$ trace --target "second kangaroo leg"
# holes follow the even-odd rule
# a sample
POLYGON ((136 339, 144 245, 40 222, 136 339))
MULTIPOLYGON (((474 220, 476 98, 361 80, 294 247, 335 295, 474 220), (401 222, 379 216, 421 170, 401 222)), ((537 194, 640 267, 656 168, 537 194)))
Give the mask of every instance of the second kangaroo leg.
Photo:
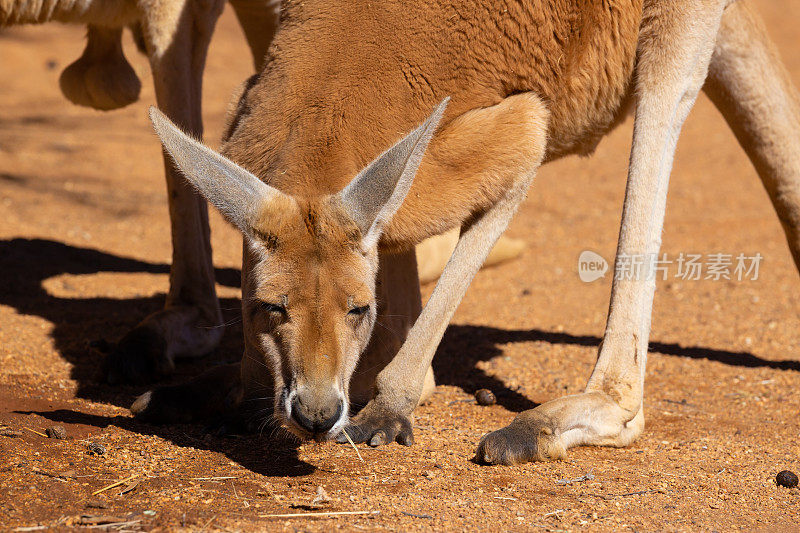
POLYGON ((278 25, 280 12, 280 0, 229 0, 234 10, 238 20, 243 30, 252 54, 256 73, 261 71, 265 63, 267 50, 273 38, 278 25))
MULTIPOLYGON (((427 283, 436 280, 442 273, 459 239, 459 232, 457 228, 445 233, 431 237, 416 246, 417 265, 420 283, 427 283)), ((502 235, 490 252, 485 261, 483 267, 495 265, 517 258, 526 247, 523 241, 502 235)))
MULTIPOLYGON (((215 290, 215 280, 211 254, 210 233, 206 203, 183 177, 170 160, 165 158, 165 165, 173 249, 169 292, 164 309, 149 316, 121 340, 116 350, 109 355, 107 362, 107 379, 112 383, 124 381, 145 382, 172 372, 175 357, 193 357, 205 355, 216 347, 223 334, 221 313, 215 290)), ((162 0, 149 3, 142 17, 142 31, 152 69, 158 105, 170 118, 197 137, 202 136, 201 85, 207 49, 215 24, 224 4, 219 0, 204 2, 162 0)))
MULTIPOLYGON (((468 182, 477 189, 493 176, 502 178, 494 182, 500 189, 493 204, 476 211, 472 219, 466 220, 457 245, 433 293, 396 356, 377 376, 375 396, 345 430, 356 441, 379 445, 395 441, 405 445, 414 442, 409 417, 419 401, 424 390, 425 378, 438 345, 455 310, 494 244, 505 229, 525 196, 545 152, 548 112, 540 100, 529 92, 509 97, 494 106, 468 112, 469 118, 462 121, 458 117, 440 132, 439 142, 448 142, 453 159, 444 163, 455 166, 475 148, 470 142, 480 142, 484 151, 505 151, 511 159, 504 160, 503 168, 480 168, 480 164, 469 167, 476 174, 468 176, 468 182), (492 129, 503 123, 515 123, 508 135, 498 135, 492 129)), ((473 190, 449 191, 454 194, 469 195, 473 190)), ((429 155, 437 151, 435 138, 429 150, 429 155)), ((437 170, 429 170, 430 175, 436 175, 437 170)))
POLYGON ((781 62, 777 51, 771 42, 759 17, 748 2, 741 0, 725 9, 704 89, 725 118, 753 163, 769 195, 781 221, 796 264, 800 270, 800 97, 781 62))
POLYGON ((218 416, 227 416, 235 413, 241 402, 242 389, 239 363, 217 366, 187 382, 176 385, 158 387, 139 396, 129 409, 140 420, 157 424, 186 423, 204 420, 218 416))
MULTIPOLYGON (((660 247, 669 176, 679 132, 705 79, 724 3, 696 0, 674 3, 651 0, 645 2, 638 44, 635 78, 636 110, 633 141, 617 256, 656 257, 660 247)), ((647 272, 638 279, 614 278, 608 320, 598 359, 584 393, 555 399, 518 415, 510 425, 485 436, 479 444, 477 457, 481 462, 507 464, 564 458, 567 448, 582 444, 626 446, 642 432, 644 425, 643 390, 655 277, 647 272)))

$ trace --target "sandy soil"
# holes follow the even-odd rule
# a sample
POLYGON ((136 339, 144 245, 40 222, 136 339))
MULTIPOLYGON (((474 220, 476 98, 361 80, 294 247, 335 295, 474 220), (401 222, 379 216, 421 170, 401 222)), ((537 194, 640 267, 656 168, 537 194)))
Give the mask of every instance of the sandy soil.
MULTIPOLYGON (((631 128, 630 120, 605 140, 591 159, 570 158, 544 167, 509 233, 529 244, 521 260, 479 273, 441 344, 435 365, 439 387, 431 402, 417 411, 414 447, 359 448, 363 463, 350 446, 294 442, 275 436, 216 438, 197 426, 155 427, 134 422, 126 408, 141 389, 104 386, 95 377, 102 356, 87 343, 100 338, 113 341, 163 303, 170 253, 167 213, 159 147, 144 114, 154 98, 146 62, 127 41, 128 55, 143 81, 142 101, 122 111, 104 113, 73 107, 58 93, 59 72, 82 52, 84 29, 54 25, 3 30, 0 37, 0 422, 4 423, 0 440, 0 529, 37 526, 65 529, 111 520, 117 529, 296 530, 364 529, 415 530, 710 530, 800 528, 800 490, 776 487, 773 476, 782 469, 800 471, 800 318, 799 281, 775 215, 753 169, 716 111, 703 96, 684 129, 673 174, 663 249, 673 260, 681 253, 763 254, 758 281, 685 281, 673 277, 658 284, 645 401, 648 426, 643 436, 628 449, 578 448, 564 462, 488 468, 470 462, 480 435, 508 423, 518 412, 555 397, 580 391, 591 369, 604 325, 610 288, 609 277, 587 285, 577 277, 577 256, 587 248, 611 259, 618 230, 631 128), (373 514, 323 518, 266 518, 261 515, 311 512, 365 511, 373 514), (481 408, 472 399, 475 390, 486 387, 498 394, 498 405, 481 408), (47 439, 36 434, 57 423, 67 428, 68 440, 47 439), (133 480, 93 496, 98 489, 133 475, 133 480), (325 489, 330 501, 311 504, 319 486, 325 489), (594 479, 570 484, 557 483, 592 472, 594 479), (106 447, 103 456, 87 452, 93 442, 106 447)), ((231 12, 226 12, 215 35, 205 79, 206 138, 218 140, 229 93, 249 73, 250 59, 231 12)), ((235 360, 241 349, 237 281, 241 239, 214 214, 213 237, 220 292, 230 325, 221 349, 202 361, 181 366, 176 381, 222 361, 235 360)), ((762 0, 758 3, 796 81, 800 85, 799 2, 762 0)))

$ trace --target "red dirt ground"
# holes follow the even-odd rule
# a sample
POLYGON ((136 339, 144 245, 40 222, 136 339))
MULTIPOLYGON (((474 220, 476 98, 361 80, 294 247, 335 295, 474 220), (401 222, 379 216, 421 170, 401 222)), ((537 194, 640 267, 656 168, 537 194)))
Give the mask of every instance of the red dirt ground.
MULTIPOLYGON (((156 427, 134 422, 126 408, 141 389, 108 387, 95 380, 101 356, 86 344, 96 338, 114 340, 161 304, 166 289, 170 244, 159 146, 147 123, 145 109, 154 101, 147 62, 126 42, 129 57, 143 81, 142 101, 121 111, 104 113, 73 107, 59 94, 57 76, 83 50, 83 28, 52 25, 2 30, 0 42, 0 423, 23 436, 0 436, 0 530, 38 526, 67 529, 109 520, 128 530, 430 530, 800 530, 800 490, 776 487, 774 476, 781 469, 800 471, 800 283, 775 214, 750 164, 715 109, 702 96, 684 129, 673 174, 663 249, 672 259, 683 253, 763 254, 758 281, 683 281, 674 278, 658 283, 645 402, 648 427, 629 449, 577 448, 563 462, 487 468, 470 461, 479 438, 537 403, 581 390, 590 372, 604 324, 610 289, 609 276, 588 285, 577 278, 577 256, 587 248, 611 259, 615 249, 631 131, 630 120, 606 139, 590 159, 571 158, 544 167, 509 232, 529 245, 521 259, 478 274, 436 355, 437 395, 416 413, 414 447, 359 448, 363 463, 349 445, 297 443, 268 436, 227 439, 207 436, 199 426, 156 427), (264 518, 265 514, 301 513, 311 511, 369 511, 374 514, 328 518, 264 518), (486 387, 498 394, 498 405, 480 408, 471 398, 476 389, 486 387), (68 440, 45 439, 36 434, 57 422, 67 428, 68 440), (132 475, 137 481, 93 495, 98 489, 132 475), (590 473, 595 479, 568 485, 556 482, 590 473), (311 504, 319 486, 331 497, 327 503, 311 504), (88 443, 103 443, 105 455, 88 455, 88 443)), ((219 138, 229 93, 249 74, 250 59, 233 16, 226 11, 215 35, 205 77, 205 116, 209 143, 219 138)), ((177 381, 219 362, 236 359, 241 350, 236 269, 240 266, 240 237, 213 214, 213 242, 224 307, 230 324, 222 347, 205 361, 181 366, 177 381)), ((759 0, 759 6, 796 82, 800 85, 800 3, 790 0, 759 0)))

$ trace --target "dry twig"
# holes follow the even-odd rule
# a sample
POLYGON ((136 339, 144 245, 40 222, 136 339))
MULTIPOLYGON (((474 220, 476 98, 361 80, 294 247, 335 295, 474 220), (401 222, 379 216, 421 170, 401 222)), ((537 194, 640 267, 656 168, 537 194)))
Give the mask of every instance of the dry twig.
POLYGON ((46 434, 40 432, 27 427, 22 428, 25 429, 33 433, 43 437, 46 438, 48 438, 46 434))
POLYGON ((573 483, 577 483, 592 480, 596 477, 593 474, 593 467, 588 473, 581 476, 577 478, 571 479, 565 479, 557 480, 554 484, 563 485, 569 485, 573 483))

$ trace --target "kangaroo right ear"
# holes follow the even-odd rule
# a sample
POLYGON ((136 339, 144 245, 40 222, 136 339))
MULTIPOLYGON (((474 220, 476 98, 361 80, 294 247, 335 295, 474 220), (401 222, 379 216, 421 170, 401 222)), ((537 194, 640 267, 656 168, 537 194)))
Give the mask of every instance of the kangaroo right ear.
POLYGON ((244 233, 250 235, 254 223, 262 207, 265 203, 287 195, 268 185, 246 170, 185 134, 162 113, 154 107, 150 107, 149 115, 156 132, 165 148, 189 182, 235 226, 244 233))
POLYGON ((426 121, 377 158, 363 170, 338 194, 342 203, 361 230, 366 245, 371 246, 377 243, 384 228, 402 204, 408 192, 426 149, 443 115, 449 101, 449 96, 438 104, 426 121))

